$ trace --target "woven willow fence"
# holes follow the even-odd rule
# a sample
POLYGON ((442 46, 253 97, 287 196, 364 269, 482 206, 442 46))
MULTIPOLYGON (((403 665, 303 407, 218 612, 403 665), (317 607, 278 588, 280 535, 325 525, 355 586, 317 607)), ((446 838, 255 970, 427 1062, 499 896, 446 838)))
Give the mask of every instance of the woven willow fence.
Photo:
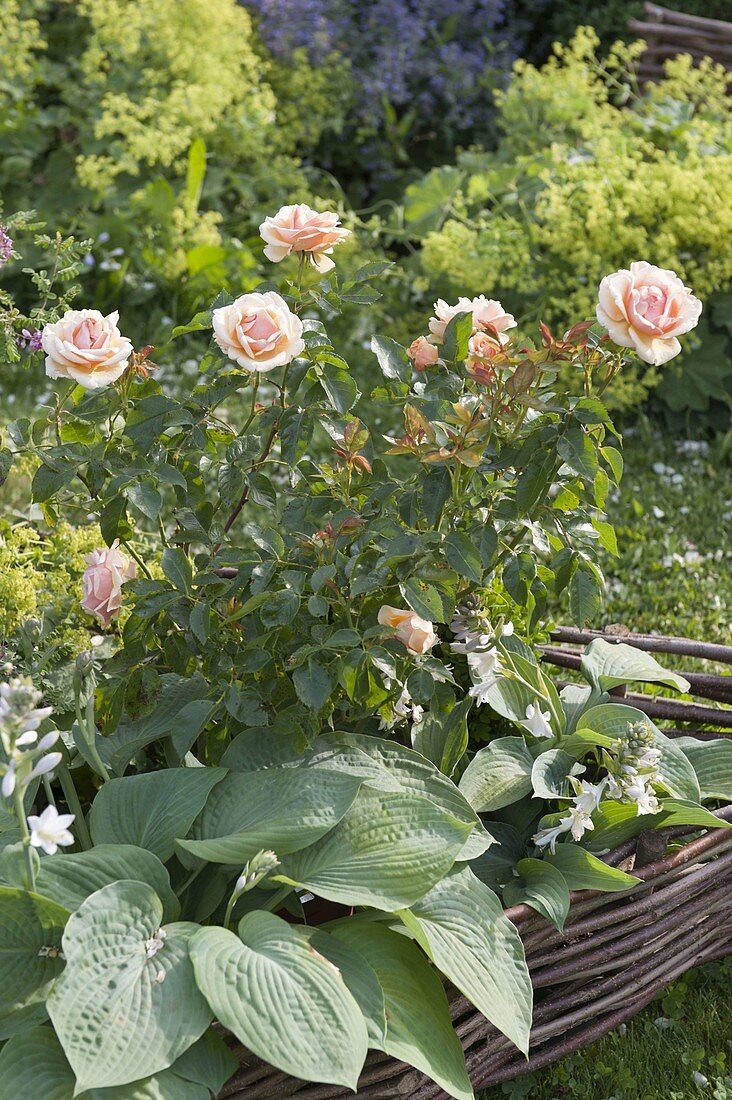
POLYGON ((722 64, 728 69, 732 69, 732 23, 671 10, 652 3, 645 3, 644 8, 644 19, 633 19, 628 22, 629 31, 647 42, 647 48, 641 59, 638 74, 641 81, 653 81, 662 76, 664 61, 681 53, 690 54, 696 62, 707 56, 722 64))
MULTIPOLYGON (((535 991, 534 1017, 528 1062, 457 990, 448 990, 452 1017, 465 1052, 468 1070, 475 1090, 497 1084, 546 1065, 593 1042, 636 1014, 672 981, 691 968, 732 955, 732 829, 682 827, 644 833, 604 857, 607 863, 630 871, 643 881, 625 894, 573 891, 569 916, 561 933, 525 904, 507 910, 508 917, 520 931, 535 991)), ((732 685, 732 678, 713 672, 684 672, 696 695, 719 704, 661 700, 647 695, 627 694, 627 701, 655 718, 670 718, 678 727, 665 733, 687 734, 695 728, 698 736, 732 735, 732 685)), ((601 635, 645 650, 732 665, 732 646, 716 646, 684 639, 632 634, 620 627, 601 634, 560 628, 544 649, 544 660, 563 668, 578 667, 582 646, 601 635)), ((219 1093, 219 1100, 259 1100, 294 1097, 298 1100, 344 1100, 355 1095, 344 1087, 308 1083, 292 1078, 255 1058, 231 1041, 242 1068, 219 1093)), ((379 1052, 370 1052, 359 1083, 358 1100, 446 1100, 447 1094, 422 1073, 379 1052)), ((731 805, 715 812, 721 821, 732 822, 731 805)))

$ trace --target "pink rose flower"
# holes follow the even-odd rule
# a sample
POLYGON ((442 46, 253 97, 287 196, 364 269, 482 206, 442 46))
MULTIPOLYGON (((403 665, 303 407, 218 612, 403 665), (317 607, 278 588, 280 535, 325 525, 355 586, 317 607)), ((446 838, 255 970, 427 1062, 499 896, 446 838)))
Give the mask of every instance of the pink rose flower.
POLYGON ((122 601, 122 585, 127 581, 136 577, 136 564, 129 556, 118 549, 117 541, 110 547, 97 549, 86 556, 88 567, 83 575, 82 582, 83 594, 81 604, 84 611, 97 617, 106 628, 119 611, 122 601))
POLYGON ((88 389, 98 389, 106 387, 119 378, 127 368, 133 350, 131 341, 121 335, 117 326, 119 315, 117 310, 105 317, 97 309, 68 310, 61 319, 44 327, 41 337, 41 345, 46 355, 45 366, 47 375, 52 378, 66 377, 88 389))
POLYGON ((415 370, 419 372, 425 371, 427 367, 435 364, 438 359, 438 352, 437 347, 429 342, 423 335, 414 340, 408 349, 408 356, 412 361, 415 370))
POLYGON ((470 338, 469 347, 468 366, 476 362, 484 362, 493 359, 501 350, 501 344, 492 336, 486 332, 482 331, 478 331, 470 338))
POLYGON ((681 346, 677 337, 688 332, 697 325, 703 305, 672 271, 657 267, 645 261, 639 261, 602 279, 599 288, 599 300, 596 311, 597 319, 617 344, 634 349, 642 360, 658 367, 680 353, 681 346))
POLYGON ((378 622, 395 630, 396 638, 403 644, 410 654, 417 656, 426 654, 439 640, 431 622, 422 618, 415 613, 409 610, 395 608, 384 604, 380 609, 378 615, 378 622))
MULTIPOLYGON (((429 328, 432 335, 438 342, 442 342, 447 324, 460 313, 473 313, 473 333, 482 330, 485 325, 490 325, 502 334, 508 329, 516 326, 515 318, 506 312, 499 301, 486 298, 482 295, 471 299, 461 296, 455 305, 450 305, 440 298, 434 305, 435 316, 429 321, 429 328)), ((501 343, 507 343, 509 338, 501 335, 501 343)))
POLYGON ((304 203, 282 207, 274 217, 267 217, 260 227, 260 234, 266 245, 264 255, 273 262, 280 262, 293 252, 307 253, 313 266, 323 274, 336 266, 329 257, 334 246, 341 243, 351 231, 339 225, 338 215, 330 212, 316 212, 304 203))
POLYGON ((262 293, 250 293, 241 296, 231 304, 213 310, 212 321, 215 341, 227 356, 249 371, 265 372, 288 363, 301 354, 305 346, 302 336, 303 328, 301 320, 291 311, 283 298, 275 292, 270 291, 262 293))

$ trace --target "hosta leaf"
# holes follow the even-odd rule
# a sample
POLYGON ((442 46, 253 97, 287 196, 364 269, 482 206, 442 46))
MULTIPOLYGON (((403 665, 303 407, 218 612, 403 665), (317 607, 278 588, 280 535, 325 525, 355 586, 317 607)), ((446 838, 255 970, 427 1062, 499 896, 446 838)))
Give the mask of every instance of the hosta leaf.
POLYGON ((222 928, 201 928, 193 939, 191 951, 197 981, 220 1021, 253 1053, 285 1072, 307 1080, 340 1084, 355 1089, 367 1050, 367 1032, 363 1017, 337 968, 312 948, 307 935, 273 914, 261 910, 247 914, 239 924, 239 937, 222 928))
POLYGON ((165 862, 173 853, 175 839, 186 835, 203 807, 211 791, 227 774, 222 768, 175 768, 112 780, 100 789, 93 803, 89 820, 91 834, 95 844, 132 844, 151 851, 165 862))
POLYGON ((427 1075, 456 1100, 475 1100, 467 1073, 461 1044, 453 1028, 448 1003, 442 983, 417 946, 405 937, 374 921, 350 919, 329 926, 329 932, 365 957, 376 974, 383 991, 387 1017, 385 1051, 392 1056, 408 1063, 427 1075))
POLYGON ((478 1008, 481 1013, 524 1052, 528 1052, 529 1036, 532 1019, 533 991, 522 942, 517 930, 505 915, 497 896, 466 867, 451 872, 408 911, 399 912, 402 920, 443 974, 478 1008))
POLYGON ((580 734, 582 730, 588 729, 598 734, 614 738, 626 736, 629 725, 641 723, 653 732, 654 746, 660 753, 658 771, 662 784, 671 795, 699 803, 701 797, 698 780, 690 762, 673 740, 665 736, 641 710, 618 703, 606 703, 591 708, 583 713, 578 721, 576 733, 580 734))
POLYGON ((532 770, 534 761, 522 737, 502 737, 491 742, 477 753, 461 777, 459 789, 477 812, 482 813, 496 810, 512 804, 522 798, 532 790, 532 770))
POLYGON ((472 698, 466 698, 452 707, 449 713, 428 713, 420 724, 413 728, 413 748, 434 763, 445 776, 451 776, 464 754, 468 744, 467 716, 472 703, 472 698))
POLYGON ((48 1012, 76 1077, 78 1089, 125 1085, 166 1069, 201 1036, 211 1021, 211 1012, 197 987, 189 954, 189 939, 199 926, 187 923, 174 923, 164 927, 165 939, 157 939, 163 916, 162 904, 152 888, 140 882, 119 881, 102 888, 85 900, 69 919, 62 941, 67 963, 48 1000, 48 1012), (153 955, 150 944, 161 944, 153 955))
POLYGON ((702 800, 717 799, 732 801, 732 740, 722 738, 710 741, 700 741, 692 737, 675 738, 675 743, 683 752, 692 765, 699 781, 702 800))
POLYGON ((366 1023, 370 1046, 383 1050, 386 1034, 386 1015, 384 995, 374 970, 362 955, 325 931, 316 929, 301 929, 302 934, 307 936, 316 950, 338 968, 345 983, 357 1003, 366 1023))
POLYGON ((630 645, 622 643, 611 643, 602 638, 594 638, 583 654, 581 665, 583 673, 591 683, 601 691, 608 691, 612 688, 634 682, 656 683, 664 685, 682 692, 688 692, 690 684, 684 678, 676 673, 664 670, 652 655, 630 645))
POLYGON ((547 853, 544 858, 546 862, 561 872, 570 890, 592 890, 610 892, 616 892, 626 890, 639 883, 639 879, 607 864, 578 845, 571 843, 559 843, 554 853, 547 853))
POLYGON ((14 887, 0 887, 0 1015, 44 999, 64 965, 60 955, 63 930, 70 912, 57 903, 46 898, 14 887))
POLYGON ((279 871, 284 880, 305 887, 319 896, 348 905, 368 905, 388 911, 410 905, 428 891, 451 867, 472 828, 471 824, 459 820, 424 797, 405 792, 385 792, 363 787, 348 812, 334 829, 315 844, 286 858, 279 871))
POLYGON ((75 911, 89 895, 112 882, 124 879, 144 882, 153 888, 163 904, 166 921, 177 920, 180 910, 179 903, 171 888, 167 870, 154 854, 142 848, 124 844, 100 844, 90 850, 66 854, 61 858, 43 859, 37 879, 38 892, 54 899, 70 911, 75 911))
POLYGON ((239 1062, 219 1034, 210 1028, 175 1061, 172 1071, 178 1076, 206 1087, 210 1092, 217 1094, 226 1082, 239 1069, 239 1062))
POLYGON ((579 774, 584 770, 582 766, 577 764, 574 758, 562 749, 554 748, 540 754, 533 763, 531 775, 534 795, 538 798, 551 799, 566 796, 569 786, 566 778, 573 774, 579 774))
POLYGON ((525 904, 530 906, 561 931, 567 916, 570 904, 570 895, 567 881, 558 868, 546 861, 532 858, 525 858, 518 861, 516 868, 519 877, 509 879, 503 891, 503 901, 506 906, 525 904))
POLYGON ((335 826, 351 806, 361 785, 360 777, 324 768, 303 766, 254 772, 230 773, 212 794, 196 827, 194 840, 179 840, 180 847, 198 857, 220 863, 242 863, 263 849, 273 849, 280 855, 293 852, 316 841, 335 826))

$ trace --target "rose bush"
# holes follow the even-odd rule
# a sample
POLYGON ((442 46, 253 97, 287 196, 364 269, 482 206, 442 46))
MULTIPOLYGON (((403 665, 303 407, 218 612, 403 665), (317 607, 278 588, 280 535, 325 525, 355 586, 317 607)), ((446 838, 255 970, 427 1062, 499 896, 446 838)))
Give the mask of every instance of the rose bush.
MULTIPOLYGON (((33 1089, 39 1063, 59 1098, 132 1084, 145 1095, 203 1097, 218 1090, 236 1066, 214 1018, 255 1054, 299 1078, 355 1087, 369 1046, 409 1061, 460 1100, 473 1094, 439 974, 448 979, 521 1050, 528 1050, 533 995, 520 938, 498 902, 526 901, 561 928, 573 886, 590 872, 603 890, 630 890, 638 880, 595 855, 646 827, 720 824, 702 804, 718 794, 700 785, 690 758, 636 709, 610 701, 609 688, 638 680, 686 691, 687 683, 629 647, 593 643, 581 664, 586 683, 559 692, 509 619, 515 609, 532 630, 545 618, 548 595, 569 590, 572 617, 580 626, 594 617, 602 584, 596 550, 615 545, 602 505, 623 471, 618 439, 601 398, 630 356, 588 320, 558 336, 543 325, 536 343, 512 340, 512 317, 493 299, 439 303, 413 353, 386 336, 373 337, 374 382, 365 401, 323 322, 347 301, 373 302, 381 263, 319 281, 322 238, 311 236, 280 282, 230 300, 224 295, 172 335, 203 342, 199 380, 176 398, 164 392, 146 348, 131 354, 124 374, 96 388, 62 380, 45 416, 9 423, 2 463, 32 466, 32 499, 49 528, 65 517, 97 525, 101 536, 76 595, 98 636, 73 666, 71 696, 50 714, 38 685, 55 654, 42 627, 27 628, 0 685, 0 1030, 10 1038, 0 1053, 0 1091, 33 1089), (583 394, 569 394, 558 379, 567 368, 582 375, 583 394), (484 737, 484 709, 503 722, 502 736, 484 737), (377 419, 392 423, 398 412, 400 430, 381 434, 377 419), (552 903, 536 900, 550 879, 552 903)), ((44 316, 44 346, 102 354, 111 323, 82 310, 83 320, 44 316)))

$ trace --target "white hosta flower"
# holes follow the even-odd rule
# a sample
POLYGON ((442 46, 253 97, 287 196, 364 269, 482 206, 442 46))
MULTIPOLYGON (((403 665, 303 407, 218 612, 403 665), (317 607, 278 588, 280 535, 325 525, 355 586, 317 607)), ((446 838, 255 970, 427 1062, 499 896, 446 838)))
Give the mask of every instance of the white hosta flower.
POLYGON ((63 760, 63 755, 59 752, 51 752, 38 761, 27 776, 26 783, 39 776, 52 772, 63 760))
POLYGON ((661 807, 651 786, 643 776, 637 776, 623 786, 623 801, 635 802, 638 815, 659 813, 661 807))
POLYGON ((570 832, 575 841, 581 840, 585 832, 593 830, 594 826, 590 814, 577 805, 571 807, 567 816, 561 820, 568 823, 570 832))
POLYGON ((604 779, 597 784, 593 784, 586 781, 575 782, 575 790, 576 792, 574 800, 575 806, 584 813, 591 815, 599 806, 605 792, 607 781, 604 779))
POLYGON ((534 736, 538 738, 548 738, 553 737, 553 733, 550 723, 550 711, 542 712, 539 705, 530 704, 527 708, 525 718, 520 724, 529 732, 534 736))
POLYGON ((557 840, 569 831, 568 818, 563 818, 557 826, 546 828, 537 832, 532 838, 534 843, 538 847, 548 847, 551 853, 555 852, 557 840))
POLYGON ((66 846, 73 845, 74 839, 69 829, 76 817, 72 814, 59 814, 54 806, 50 805, 38 816, 30 815, 28 819, 28 825, 31 831, 30 842, 34 847, 39 847, 49 855, 54 855, 58 850, 59 846, 66 846))
POLYGON ((0 787, 0 791, 5 798, 10 798, 14 792, 17 779, 14 760, 11 759, 8 764, 6 773, 3 777, 0 787))
POLYGON ((421 722, 424 715, 424 709, 421 705, 414 703, 405 685, 398 699, 393 705, 390 717, 381 719, 379 727, 380 730, 387 730, 405 722, 410 721, 414 724, 421 722))

